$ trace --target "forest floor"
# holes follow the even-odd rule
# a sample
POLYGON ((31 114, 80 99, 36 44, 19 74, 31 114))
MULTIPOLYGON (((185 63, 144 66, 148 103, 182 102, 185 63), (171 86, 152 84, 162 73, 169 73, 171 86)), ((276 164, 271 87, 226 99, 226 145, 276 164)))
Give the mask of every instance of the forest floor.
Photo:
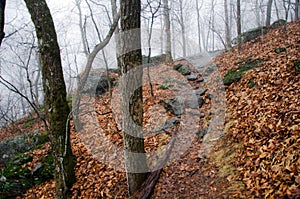
MULTIPOLYGON (((213 132, 200 136, 198 131, 191 129, 184 130, 183 134, 177 134, 175 125, 163 133, 151 135, 152 130, 161 125, 162 121, 166 121, 175 116, 162 107, 161 100, 173 98, 175 90, 170 83, 174 80, 180 80, 187 90, 201 90, 208 88, 203 96, 204 104, 195 115, 202 117, 190 118, 194 122, 191 126, 183 115, 180 119, 180 123, 183 127, 192 126, 201 131, 209 128, 210 121, 215 115, 211 113, 213 97, 205 82, 199 81, 187 81, 184 76, 173 70, 174 63, 155 66, 155 72, 152 76, 154 96, 150 96, 150 88, 146 81, 143 89, 144 101, 144 131, 146 135, 145 146, 147 153, 166 151, 166 146, 175 135, 186 137, 188 144, 184 150, 175 142, 174 149, 182 149, 183 153, 165 166, 155 187, 154 192, 151 198, 241 198, 300 198, 300 68, 300 48, 300 22, 287 23, 286 29, 282 27, 272 30, 267 34, 244 44, 240 53, 235 46, 231 51, 220 54, 213 61, 218 67, 217 73, 223 77, 231 70, 237 69, 243 65, 258 61, 258 65, 231 84, 225 87, 226 108, 225 113, 225 122, 222 135, 210 136, 213 132)), ((92 105, 96 113, 92 115, 96 121, 96 127, 86 127, 84 132, 76 132, 72 122, 71 136, 72 148, 76 158, 76 174, 77 180, 72 189, 72 198, 128 198, 127 193, 126 175, 122 170, 122 158, 118 157, 123 145, 120 123, 121 119, 118 96, 112 96, 116 101, 110 100, 109 93, 93 98, 92 105), (102 152, 111 147, 111 143, 119 149, 117 154, 112 154, 112 167, 103 161, 102 152)), ((21 198, 54 198, 55 190, 55 180, 50 180, 28 190, 21 198)), ((43 148, 37 149, 29 153, 35 157, 30 164, 33 170, 40 159, 51 151, 48 143, 43 148)), ((15 136, 15 134, 8 135, 8 130, 3 128, 0 133, 0 139, 15 136)), ((37 123, 29 126, 25 131, 31 131, 39 127, 37 123)), ((155 157, 150 157, 151 163, 155 163, 155 157)), ((179 61, 184 64, 189 64, 184 61, 179 61)), ((197 79, 201 79, 200 73, 197 79)), ((91 118, 85 118, 87 122, 91 118)))

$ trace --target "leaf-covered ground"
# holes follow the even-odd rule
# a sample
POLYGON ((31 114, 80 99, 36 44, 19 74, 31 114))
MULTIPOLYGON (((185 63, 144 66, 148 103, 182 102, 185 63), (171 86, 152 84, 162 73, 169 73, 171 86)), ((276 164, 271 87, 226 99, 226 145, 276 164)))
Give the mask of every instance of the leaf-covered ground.
MULTIPOLYGON (((238 81, 226 87, 226 98, 227 102, 224 134, 213 147, 211 153, 204 155, 201 149, 203 145, 202 139, 195 138, 187 151, 176 161, 164 167, 153 194, 152 198, 300 198, 300 103, 300 72, 296 70, 295 64, 300 58, 300 26, 299 22, 288 23, 286 29, 280 27, 257 39, 243 45, 243 50, 239 53, 235 47, 230 51, 222 54, 214 59, 222 76, 232 69, 237 68, 251 60, 263 60, 258 66, 250 70, 238 81)), ((112 169, 100 162, 86 147, 86 142, 96 137, 90 134, 85 139, 72 129, 72 146, 76 159, 76 173, 77 181, 72 189, 73 198, 127 198, 126 173, 112 169)), ((163 111, 158 99, 173 97, 172 92, 168 89, 170 80, 161 79, 154 85, 155 97, 150 96, 149 87, 144 89, 145 103, 145 119, 144 123, 146 131, 172 116, 163 111), (158 89, 162 84, 164 89, 158 89)), ((115 120, 119 116, 112 112, 108 94, 96 99, 96 109, 98 122, 106 137, 117 146, 122 147, 122 136, 120 128, 115 120)), ((55 180, 51 180, 28 190, 22 198, 54 198, 55 180)), ((168 143, 172 137, 174 128, 169 133, 150 137, 146 141, 146 148, 148 152, 168 143)), ((199 129, 206 129, 210 116, 209 89, 204 97, 205 102, 203 107, 198 111, 204 115, 197 123, 199 129)), ((35 156, 32 167, 37 163, 39 158, 49 152, 49 144, 31 153, 35 156)), ((168 75, 185 82, 183 76, 171 72, 172 66, 164 65, 166 71, 170 69, 168 75)), ((101 142, 94 139, 99 146, 98 150, 105 146, 105 142, 101 142)), ((193 83, 190 88, 199 88, 193 83)))
POLYGON ((234 160, 232 165, 237 173, 234 179, 242 182, 245 188, 233 195, 239 198, 259 197, 274 198, 300 198, 300 134, 300 72, 296 70, 295 64, 300 57, 300 22, 288 23, 286 29, 283 27, 270 31, 266 36, 260 38, 255 41, 247 43, 243 46, 243 50, 239 52, 235 49, 231 52, 225 53, 216 58, 216 63, 220 65, 220 69, 223 74, 230 69, 234 67, 238 67, 239 63, 250 57, 254 60, 264 60, 259 67, 250 71, 239 81, 229 86, 226 90, 228 103, 227 110, 227 125, 226 138, 231 142, 239 146, 236 150, 239 155, 234 160))

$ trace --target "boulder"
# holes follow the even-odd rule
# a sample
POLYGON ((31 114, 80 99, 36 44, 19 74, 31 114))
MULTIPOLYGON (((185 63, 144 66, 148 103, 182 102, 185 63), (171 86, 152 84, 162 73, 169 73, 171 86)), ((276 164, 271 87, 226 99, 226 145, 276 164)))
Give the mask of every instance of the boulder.
POLYGON ((206 89, 198 91, 197 90, 196 95, 200 96, 203 96, 208 90, 209 89, 206 89))
POLYGON ((173 66, 173 69, 178 71, 179 69, 180 68, 184 65, 181 64, 177 64, 173 66))
POLYGON ((197 80, 198 76, 196 75, 198 74, 192 73, 191 74, 186 76, 186 77, 188 81, 193 81, 197 80))
POLYGON ((201 108, 205 102, 203 98, 204 97, 198 96, 198 104, 199 108, 201 108))
POLYGON ((173 69, 176 70, 183 75, 187 76, 185 75, 191 75, 191 71, 189 66, 187 65, 179 64, 177 64, 173 66, 173 69))
POLYGON ((286 24, 286 21, 282 19, 280 19, 276 21, 271 24, 270 28, 274 29, 286 24))
POLYGON ((171 99, 164 99, 160 101, 160 104, 168 111, 178 116, 178 115, 182 115, 184 112, 184 110, 185 106, 183 97, 179 96, 176 97, 171 99))
POLYGON ((178 70, 179 74, 180 72, 181 74, 187 76, 185 75, 190 75, 191 73, 190 67, 188 65, 185 65, 181 66, 178 70))
MULTIPOLYGON (((258 37, 267 33, 268 33, 268 28, 264 26, 260 27, 259 27, 252 29, 249 30, 245 32, 244 31, 241 35, 242 41, 244 43, 252 40, 257 38, 258 37)), ((233 45, 237 45, 238 43, 238 38, 236 38, 238 37, 234 38, 231 42, 233 45)))
POLYGON ((35 147, 39 145, 49 141, 48 133, 44 132, 41 133, 37 130, 32 133, 29 133, 24 135, 20 135, 15 137, 11 139, 3 140, 5 141, 0 142, 0 163, 3 164, 7 164, 5 163, 11 159, 11 158, 17 154, 26 152, 31 150, 35 147))
POLYGON ((109 88, 108 80, 109 82, 110 80, 110 83, 112 86, 114 79, 110 77, 108 79, 106 75, 104 75, 99 77, 101 78, 99 79, 96 87, 96 92, 95 90, 96 95, 100 95, 105 93, 109 88))

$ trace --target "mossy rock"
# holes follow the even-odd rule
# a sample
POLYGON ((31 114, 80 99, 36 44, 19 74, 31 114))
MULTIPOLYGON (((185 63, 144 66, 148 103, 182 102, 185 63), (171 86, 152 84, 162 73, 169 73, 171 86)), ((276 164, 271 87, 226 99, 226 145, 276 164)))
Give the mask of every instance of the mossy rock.
POLYGON ((54 160, 52 154, 50 154, 45 157, 41 159, 41 163, 38 165, 36 167, 33 172, 34 183, 37 184, 39 184, 48 180, 54 178, 54 168, 55 170, 54 160))
POLYGON ((239 81, 248 71, 254 68, 258 67, 259 64, 265 60, 254 60, 252 61, 247 63, 240 66, 239 68, 230 70, 227 72, 223 79, 223 83, 228 86, 235 82, 239 81))
POLYGON ((270 26, 273 30, 274 29, 286 24, 286 20, 280 19, 272 23, 272 25, 270 26))
MULTIPOLYGON (((164 54, 159 55, 150 57, 149 63, 154 64, 158 64, 164 62, 166 58, 166 55, 164 54)), ((144 55, 142 57, 142 62, 143 64, 147 64, 148 62, 148 56, 144 55)))
POLYGON ((276 48, 275 51, 277 54, 284 52, 288 51, 287 50, 286 48, 276 48))
POLYGON ((191 71, 189 67, 190 66, 185 65, 181 66, 178 70, 179 74, 180 72, 181 74, 187 76, 185 75, 190 75, 191 73, 191 71))
POLYGON ((40 184, 46 181, 54 178, 54 169, 55 169, 53 157, 51 154, 41 159, 40 163, 36 167, 32 172, 28 166, 23 167, 26 162, 31 162, 33 158, 27 154, 18 154, 8 162, 8 164, 2 169, 0 183, 0 199, 9 198, 13 198, 24 193, 28 189, 37 184, 40 184))
POLYGON ((33 184, 31 178, 31 171, 29 167, 27 166, 23 166, 24 164, 32 161, 34 159, 29 155, 24 153, 22 154, 18 154, 11 159, 8 163, 2 170, 1 172, 0 189, 1 194, 0 199, 9 198, 22 194, 25 190, 33 186, 33 184))
POLYGON ((181 64, 177 64, 173 66, 173 69, 178 71, 179 69, 180 68, 184 65, 181 64))
POLYGON ((33 159, 33 157, 27 154, 24 153, 18 154, 11 159, 6 166, 7 167, 4 167, 1 174, 7 178, 13 178, 24 177, 28 177, 30 174, 31 173, 28 167, 26 167, 22 168, 22 165, 26 163, 31 162, 33 159))
POLYGON ((22 153, 24 153, 34 149, 45 143, 49 141, 48 133, 46 132, 42 132, 40 133, 37 129, 35 132, 26 134, 24 135, 17 136, 11 139, 6 140, 2 142, 0 142, 0 163, 6 164, 9 160, 17 154, 22 153))

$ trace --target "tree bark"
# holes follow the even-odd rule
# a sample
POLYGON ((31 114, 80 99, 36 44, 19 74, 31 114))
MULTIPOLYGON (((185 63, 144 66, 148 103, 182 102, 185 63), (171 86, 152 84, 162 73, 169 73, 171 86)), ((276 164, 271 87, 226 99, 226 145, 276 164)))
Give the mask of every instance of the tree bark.
POLYGON ((185 27, 183 15, 184 14, 183 11, 183 0, 179 0, 179 6, 180 22, 182 34, 181 33, 182 39, 182 45, 183 53, 183 57, 186 57, 187 53, 186 55, 186 38, 185 27))
POLYGON ((0 47, 2 43, 2 39, 3 40, 5 35, 4 31, 5 17, 5 10, 6 0, 0 0, 0 32, 1 30, 0 35, 0 47))
POLYGON ((122 44, 120 58, 122 69, 122 100, 121 104, 123 121, 122 124, 124 144, 124 154, 129 196, 138 191, 148 175, 148 170, 146 158, 146 154, 144 148, 144 140, 142 131, 143 113, 142 79, 142 67, 140 67, 142 63, 141 40, 141 32, 140 28, 141 24, 141 0, 121 0, 121 30, 122 30, 120 39, 122 44))
POLYGON ((271 19, 272 9, 273 0, 268 0, 267 8, 266 19, 266 26, 269 27, 271 23, 271 19))
POLYGON ((164 18, 165 24, 166 40, 166 57, 165 61, 168 63, 173 61, 172 56, 172 51, 171 53, 172 48, 171 39, 171 31, 170 16, 169 9, 168 0, 163 0, 164 10, 164 18))
POLYGON ((237 25, 238 41, 238 50, 240 51, 242 47, 242 43, 241 32, 241 9, 240 0, 237 0, 237 25))
POLYGON ((201 9, 203 5, 203 1, 201 1, 201 5, 199 8, 199 5, 198 0, 196 0, 196 4, 197 20, 198 36, 199 54, 200 53, 202 52, 201 39, 201 29, 200 14, 200 9, 201 9))
POLYGON ((45 94, 45 102, 46 118, 49 124, 49 135, 51 142, 55 165, 55 169, 54 174, 56 182, 56 198, 67 198, 69 196, 69 191, 76 179, 75 177, 74 164, 74 157, 72 153, 70 142, 70 135, 68 117, 70 110, 66 98, 66 90, 61 63, 60 49, 58 45, 56 32, 50 11, 45 1, 46 0, 24 0, 28 9, 35 27, 37 36, 39 41, 39 49, 41 57, 43 81, 43 87, 45 94))
POLYGON ((225 20, 225 38, 226 36, 225 42, 226 46, 226 50, 229 50, 231 47, 231 37, 230 32, 229 19, 228 4, 227 0, 224 0, 224 4, 225 20))
POLYGON ((296 0, 295 7, 295 19, 296 21, 299 20, 300 8, 300 0, 296 0))
MULTIPOLYGON (((115 37, 116 49, 117 64, 119 71, 120 74, 121 72, 121 64, 119 58, 120 51, 119 53, 120 47, 120 43, 118 38, 117 36, 115 37)), ((111 0, 111 6, 113 18, 116 18, 118 16, 117 7, 116 0, 111 0)), ((117 23, 114 33, 115 35, 119 34, 120 30, 119 26, 117 23)))

